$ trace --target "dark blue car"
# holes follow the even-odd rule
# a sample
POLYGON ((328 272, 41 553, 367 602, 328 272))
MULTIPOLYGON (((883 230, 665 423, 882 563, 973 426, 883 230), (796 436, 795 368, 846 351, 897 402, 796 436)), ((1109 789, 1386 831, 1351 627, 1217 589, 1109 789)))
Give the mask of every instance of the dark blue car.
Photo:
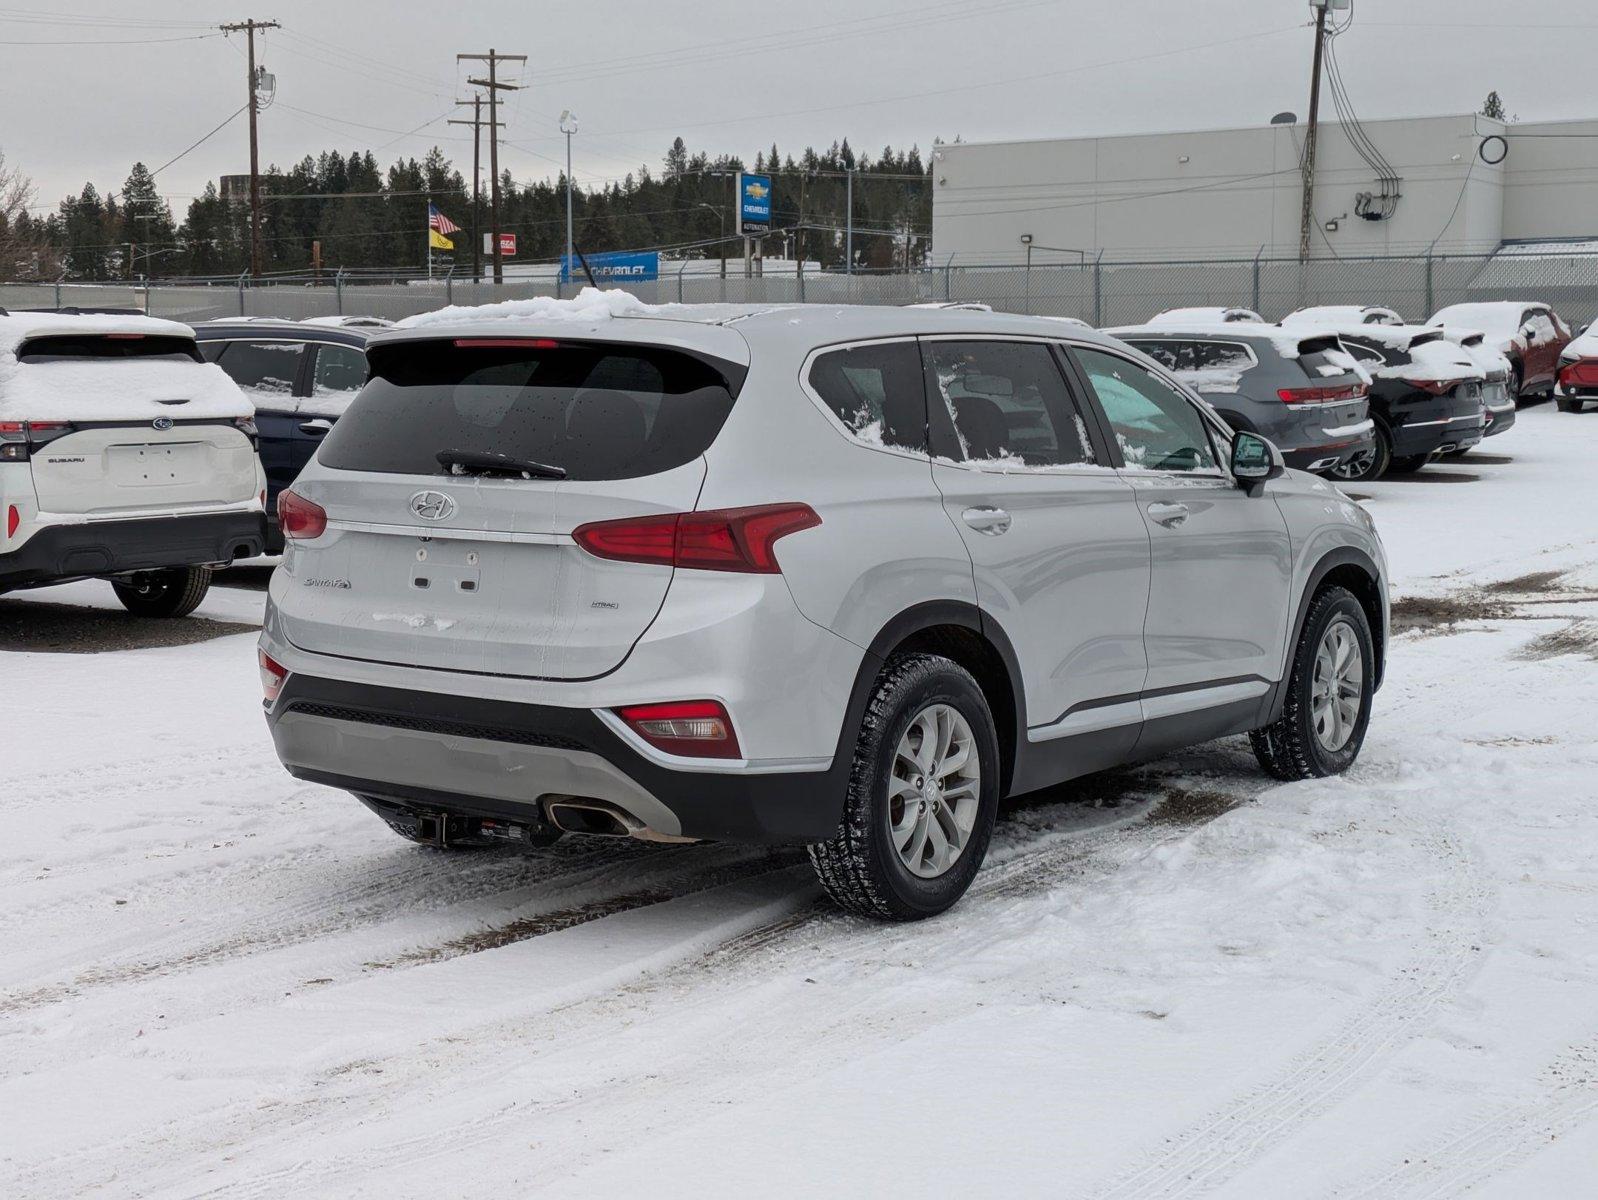
POLYGON ((349 317, 300 321, 267 318, 225 319, 194 326, 203 357, 221 367, 255 403, 261 460, 268 480, 268 552, 282 552, 283 542, 277 525, 276 496, 292 483, 366 379, 366 340, 392 323, 375 318, 349 317))

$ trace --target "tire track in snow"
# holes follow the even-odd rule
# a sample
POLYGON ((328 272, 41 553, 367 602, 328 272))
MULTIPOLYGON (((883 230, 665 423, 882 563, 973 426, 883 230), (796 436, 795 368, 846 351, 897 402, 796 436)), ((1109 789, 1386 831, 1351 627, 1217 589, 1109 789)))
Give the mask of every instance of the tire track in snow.
POLYGON ((1345 1188, 1335 1188, 1326 1195, 1345 1200, 1442 1200, 1463 1195, 1520 1162, 1581 1125, 1598 1118, 1598 1042, 1598 1037, 1568 1049, 1551 1063, 1537 1082, 1538 1094, 1522 1101, 1496 1104, 1458 1130, 1439 1138, 1432 1146, 1405 1155, 1403 1162, 1380 1174, 1345 1188))
MULTIPOLYGON (((1015 851, 980 873, 955 916, 973 922, 987 909, 1067 883, 1078 889, 1119 869, 1119 861, 1101 857, 1111 847, 1153 848, 1179 841, 1218 815, 1171 824, 1151 819, 1177 790, 1155 782, 1164 772, 1127 777, 1111 784, 1139 801, 1091 826, 1044 835, 1041 845, 1003 848, 1015 851)), ((909 952, 920 958, 926 951, 924 926, 894 927, 851 916, 820 899, 739 935, 691 959, 656 972, 642 985, 628 986, 638 1002, 660 993, 703 986, 708 971, 725 980, 759 967, 762 958, 782 958, 786 947, 800 938, 825 938, 830 957, 848 959, 854 946, 868 946, 873 957, 886 960, 909 952)), ((486 1152, 512 1135, 509 1127, 576 1108, 620 1102, 641 1109, 638 1120, 669 1119, 671 1078, 652 1073, 609 1077, 578 1096, 537 1102, 535 1112, 520 1104, 438 1129, 438 1137, 404 1152, 418 1160, 444 1161, 486 1152)), ((234 1180, 210 1193, 236 1199, 279 1196, 295 1188, 337 1194, 367 1174, 391 1165, 401 1147, 387 1144, 384 1148, 313 1165, 300 1163, 234 1180)), ((834 1057, 871 1044, 886 1033, 875 997, 862 996, 847 1007, 825 1013, 826 1027, 816 1031, 834 1057)), ((552 1043, 594 1035, 596 1012, 615 1002, 615 992, 605 992, 551 1011, 526 1022, 538 1038, 552 1043)), ((738 1080, 722 1087, 757 1101, 770 1063, 756 1049, 745 1069, 723 1062, 721 1072, 738 1080)), ((335 1111, 339 1121, 351 1119, 351 1100, 370 1106, 368 1120, 392 1113, 392 1100, 376 1091, 359 1097, 341 1096, 335 1111)), ((467 1079, 485 1066, 470 1059, 450 1064, 453 1076, 467 1079)), ((406 1104, 414 1109, 429 1106, 433 1100, 405 1089, 406 1104)), ((448 1090, 452 1085, 430 1075, 420 1086, 448 1090)), ((396 1069, 392 1061, 383 1063, 373 1087, 396 1069)), ((493 1057, 502 1061, 508 1049, 500 1043, 493 1057)), ((781 1014, 765 1014, 765 1020, 785 1022, 781 1014)), ((246 1135, 252 1140, 261 1133, 258 1126, 246 1135)))
POLYGON ((1458 992, 1474 971, 1491 888, 1459 839, 1448 830, 1415 822, 1397 814, 1394 819, 1441 873, 1426 899, 1430 919, 1409 956, 1375 998, 1350 1016, 1331 1037, 1297 1055, 1284 1073, 1248 1092, 1166 1141, 1146 1162, 1115 1179, 1107 1189, 1092 1193, 1103 1200, 1152 1200, 1197 1195, 1219 1186, 1287 1141, 1316 1116, 1332 1107, 1376 1072, 1387 1058, 1425 1030, 1436 1010, 1458 992))

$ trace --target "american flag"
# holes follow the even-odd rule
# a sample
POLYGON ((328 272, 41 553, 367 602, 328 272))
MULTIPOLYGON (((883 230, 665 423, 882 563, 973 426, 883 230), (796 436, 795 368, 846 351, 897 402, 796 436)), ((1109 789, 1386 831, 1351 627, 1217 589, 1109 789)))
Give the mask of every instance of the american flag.
POLYGON ((429 227, 439 233, 447 236, 459 231, 460 227, 443 215, 436 207, 429 205, 429 227))

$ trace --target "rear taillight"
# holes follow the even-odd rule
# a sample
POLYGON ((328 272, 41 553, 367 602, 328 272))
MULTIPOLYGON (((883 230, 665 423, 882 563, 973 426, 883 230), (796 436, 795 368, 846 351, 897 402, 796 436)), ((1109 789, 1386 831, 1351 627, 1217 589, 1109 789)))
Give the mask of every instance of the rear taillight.
POLYGON ((30 456, 31 449, 47 443, 70 432, 74 426, 68 421, 0 421, 0 461, 26 461, 30 456))
POLYGON ((247 437, 253 446, 258 444, 258 428, 253 417, 234 418, 234 426, 247 437))
POLYGON ((1559 372, 1559 383, 1565 387, 1589 387, 1598 386, 1598 359, 1580 359, 1563 365, 1559 372))
POLYGON ((1453 390, 1461 381, 1454 379, 1404 379, 1404 383, 1416 389, 1432 395, 1441 396, 1453 390))
POLYGON ((1327 403, 1365 399, 1368 392, 1363 385, 1343 385, 1341 386, 1316 386, 1278 389, 1278 397, 1281 402, 1289 404, 1318 403, 1327 403))
POLYGON ((20 524, 20 513, 17 505, 9 505, 7 509, 6 522, 6 535, 8 539, 15 535, 20 524))
POLYGON ((285 489, 278 495, 277 506, 280 529, 285 538, 299 540, 318 538, 326 529, 327 515, 322 507, 308 500, 289 489, 285 489))
POLYGON ((651 745, 667 753, 694 757, 739 758, 742 754, 728 714, 721 702, 713 700, 692 700, 621 707, 614 711, 630 728, 651 745))
POLYGON ((265 701, 269 705, 275 702, 281 691, 288 674, 287 669, 273 659, 263 651, 258 651, 258 660, 261 680, 265 701))
POLYGON ((781 573, 773 548, 780 537, 820 525, 822 519, 806 504, 786 503, 699 512, 657 515, 591 523, 580 526, 571 534, 578 545, 589 553, 604 559, 698 569, 751 573, 781 573))

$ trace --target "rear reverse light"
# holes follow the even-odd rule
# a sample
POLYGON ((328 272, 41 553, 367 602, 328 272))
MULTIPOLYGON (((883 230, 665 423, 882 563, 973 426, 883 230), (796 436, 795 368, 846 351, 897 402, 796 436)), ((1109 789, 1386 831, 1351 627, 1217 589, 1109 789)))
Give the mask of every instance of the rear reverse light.
POLYGON ((1366 398, 1367 392, 1363 385, 1345 385, 1341 386, 1318 386, 1278 389, 1278 397, 1281 402, 1289 404, 1304 403, 1322 403, 1357 400, 1366 398))
POLYGON ((280 530, 285 538, 299 540, 318 538, 325 530, 328 516, 322 507, 308 500, 288 488, 279 493, 277 502, 280 530))
POLYGON ((273 659, 263 651, 258 651, 258 661, 265 702, 269 705, 275 702, 281 691, 288 674, 287 669, 273 659))
POLYGON ((624 722, 649 744, 668 753, 695 757, 740 758, 741 752, 728 713, 720 702, 712 700, 694 700, 621 707, 614 711, 624 722))
POLYGON ((821 525, 821 518, 807 505, 796 502, 688 513, 666 514, 585 524, 572 531, 576 544, 597 557, 619 561, 659 564, 685 568, 750 573, 780 573, 774 544, 785 535, 821 525))

